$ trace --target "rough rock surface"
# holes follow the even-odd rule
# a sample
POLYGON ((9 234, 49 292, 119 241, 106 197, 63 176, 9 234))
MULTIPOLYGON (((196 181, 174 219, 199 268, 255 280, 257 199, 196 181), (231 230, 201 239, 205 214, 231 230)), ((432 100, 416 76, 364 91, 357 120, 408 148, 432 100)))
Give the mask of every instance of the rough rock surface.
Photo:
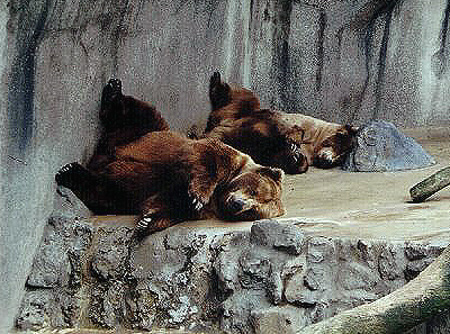
POLYGON ((62 217, 52 217, 47 224, 42 241, 26 283, 26 291, 23 303, 16 321, 18 327, 22 329, 38 328, 46 326, 59 327, 72 327, 79 324, 82 299, 82 284, 83 268, 93 235, 93 228, 89 223, 62 217))
POLYGON ((357 133, 353 149, 347 156, 342 168, 347 171, 362 172, 385 172, 407 170, 427 167, 435 163, 433 158, 413 139, 404 135, 392 123, 380 120, 372 120, 360 127, 357 133))
POLYGON ((16 322, 18 329, 37 329, 48 326, 57 327, 92 326, 102 328, 126 328, 140 330, 151 330, 157 328, 183 328, 190 331, 241 333, 292 333, 307 325, 331 316, 341 311, 376 299, 389 293, 414 277, 442 251, 443 247, 410 243, 403 244, 336 239, 306 235, 294 224, 279 223, 275 220, 262 220, 253 224, 251 230, 231 233, 177 226, 150 236, 139 242, 133 239, 131 226, 94 226, 87 222, 54 217, 50 220, 27 282, 27 290, 16 322))

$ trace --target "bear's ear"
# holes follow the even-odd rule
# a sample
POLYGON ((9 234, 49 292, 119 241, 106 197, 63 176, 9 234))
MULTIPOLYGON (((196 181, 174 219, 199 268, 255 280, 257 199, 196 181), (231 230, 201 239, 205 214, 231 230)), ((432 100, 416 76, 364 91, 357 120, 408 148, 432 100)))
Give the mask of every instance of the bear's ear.
POLYGON ((351 136, 355 136, 357 132, 359 129, 359 127, 351 126, 353 125, 346 124, 344 127, 348 132, 351 136))
POLYGON ((284 176, 284 172, 281 169, 273 167, 261 167, 257 172, 262 175, 268 177, 269 177, 275 181, 276 182, 281 182, 284 176))

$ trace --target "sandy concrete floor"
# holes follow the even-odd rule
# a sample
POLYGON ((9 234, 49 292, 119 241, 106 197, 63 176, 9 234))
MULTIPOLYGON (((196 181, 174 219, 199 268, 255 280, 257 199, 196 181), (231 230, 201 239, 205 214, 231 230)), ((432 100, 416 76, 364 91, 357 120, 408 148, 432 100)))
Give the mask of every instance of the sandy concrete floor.
MULTIPOLYGON (((279 221, 293 222, 301 227, 306 232, 318 235, 392 241, 413 241, 446 245, 450 243, 450 187, 443 189, 421 204, 410 203, 409 188, 435 172, 450 165, 450 127, 447 128, 405 129, 405 133, 415 138, 436 161, 436 165, 420 170, 384 173, 354 173, 342 171, 338 168, 327 170, 312 168, 305 174, 285 176, 283 197, 288 212, 279 221)), ((184 222, 183 226, 233 230, 244 230, 250 228, 252 222, 230 223, 215 220, 184 222)), ((94 219, 100 223, 132 223, 133 217, 99 217, 94 219)))

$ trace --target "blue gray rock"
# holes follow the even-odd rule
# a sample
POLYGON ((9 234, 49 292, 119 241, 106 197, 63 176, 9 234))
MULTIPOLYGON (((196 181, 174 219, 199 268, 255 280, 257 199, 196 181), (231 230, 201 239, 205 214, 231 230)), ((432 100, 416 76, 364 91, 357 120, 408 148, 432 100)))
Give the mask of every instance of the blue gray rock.
POLYGON ((353 149, 345 160, 342 168, 347 171, 362 172, 374 172, 395 171, 408 170, 422 168, 435 164, 434 159, 413 139, 404 135, 393 124, 389 122, 378 120, 372 120, 360 127, 356 136, 355 145, 353 149))
POLYGON ((82 286, 83 266, 82 261, 91 246, 94 230, 90 223, 75 217, 70 218, 59 216, 50 217, 44 230, 44 234, 26 283, 26 291, 16 321, 17 328, 23 330, 39 329, 46 326, 57 327, 73 327, 78 325, 82 302, 82 286))

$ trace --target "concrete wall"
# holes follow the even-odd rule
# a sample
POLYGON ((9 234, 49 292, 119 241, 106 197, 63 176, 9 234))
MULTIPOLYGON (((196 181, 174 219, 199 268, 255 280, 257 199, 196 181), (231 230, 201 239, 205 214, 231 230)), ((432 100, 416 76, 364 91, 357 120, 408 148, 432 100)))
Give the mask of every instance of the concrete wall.
POLYGON ((404 126, 450 124, 448 57, 449 2, 444 0, 418 0, 398 1, 362 0, 349 2, 312 0, 295 1, 281 0, 194 0, 156 1, 132 0, 11 0, 0 2, 0 120, 2 184, 1 188, 2 208, 0 243, 1 281, 0 333, 11 327, 22 295, 24 281, 48 216, 56 209, 53 175, 62 164, 76 160, 85 162, 91 153, 99 130, 97 117, 101 88, 111 76, 123 79, 125 92, 153 102, 175 129, 185 130, 193 123, 204 125, 208 113, 207 86, 209 77, 214 70, 220 70, 226 78, 254 89, 260 96, 264 105, 292 111, 300 111, 335 121, 359 123, 372 117, 384 118, 404 126))

